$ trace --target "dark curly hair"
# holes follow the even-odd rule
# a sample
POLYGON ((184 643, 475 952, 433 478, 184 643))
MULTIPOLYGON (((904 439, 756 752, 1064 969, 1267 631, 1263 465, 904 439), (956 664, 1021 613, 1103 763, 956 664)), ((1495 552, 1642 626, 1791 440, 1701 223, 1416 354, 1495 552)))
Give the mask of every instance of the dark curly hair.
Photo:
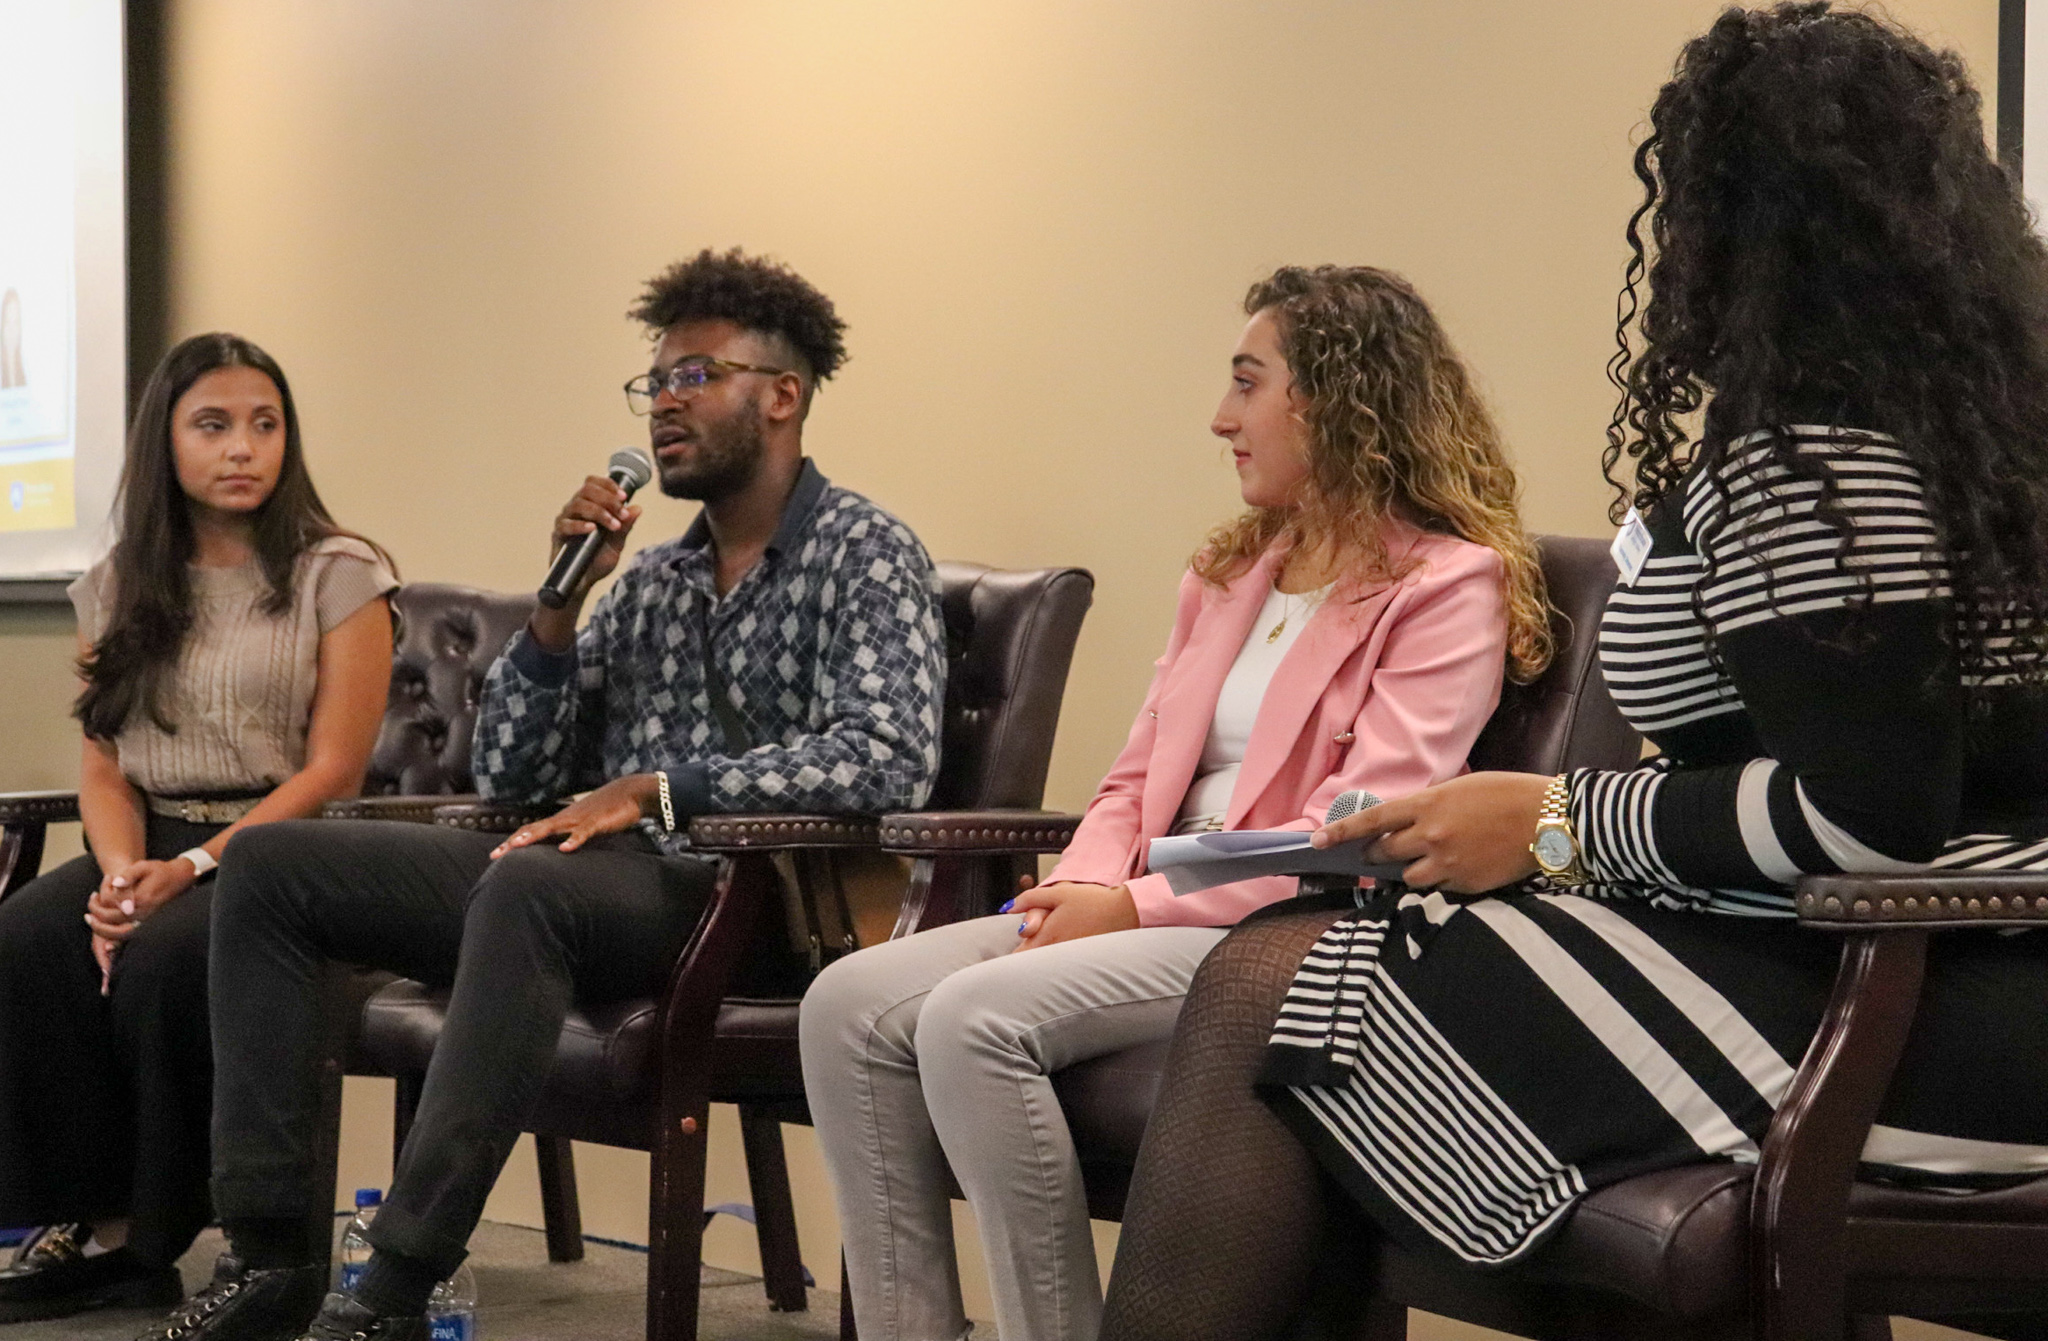
POLYGON ((807 384, 829 379, 846 360, 844 325, 830 299, 789 268, 768 258, 747 256, 737 247, 721 254, 708 248, 672 266, 650 281, 628 315, 656 334, 688 321, 725 319, 751 332, 781 340, 803 365, 798 369, 807 384))
MULTIPOLYGON (((1767 10, 1730 9, 1686 48, 1656 100, 1634 164, 1646 196, 1626 228, 1630 251, 1609 374, 1621 392, 1603 456, 1617 520, 1628 503, 1646 509, 1677 491, 1692 468, 1713 469, 1733 438, 1808 421, 1889 433, 1917 465, 1955 593, 1950 635, 1964 675, 2041 681, 2048 636, 2048 260, 2015 181, 1988 155, 1978 94, 1954 52, 1937 52, 1891 22, 1818 3, 1784 3, 1767 10), (1642 350, 1632 353, 1629 333, 1639 314, 1642 350), (1633 459, 1632 480, 1616 474, 1624 455, 1633 459), (1638 311, 1638 285, 1647 278, 1650 296, 1638 311), (1687 421, 1703 407, 1695 444, 1687 421)), ((1820 483, 1815 516, 1839 534, 1838 560, 1853 541, 1830 467, 1777 432, 1772 455, 1792 477, 1820 483)))

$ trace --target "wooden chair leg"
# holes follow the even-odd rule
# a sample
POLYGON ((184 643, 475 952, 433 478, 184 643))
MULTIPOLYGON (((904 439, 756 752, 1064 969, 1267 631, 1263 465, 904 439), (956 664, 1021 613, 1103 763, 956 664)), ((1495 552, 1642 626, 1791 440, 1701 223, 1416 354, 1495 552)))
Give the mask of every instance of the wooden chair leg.
POLYGON ((780 1122, 774 1112, 743 1104, 739 1111, 766 1293, 773 1311, 806 1311, 807 1298, 780 1122))
POLYGON ((1922 991, 1929 932, 1917 929, 1849 937, 1826 1015, 1776 1113, 1762 1151, 1751 1204, 1752 1326, 1759 1341, 1843 1341, 1850 1333, 1844 1222, 1859 1153, 1904 1048, 1922 991))
POLYGON ((850 1281, 843 1252, 841 1258, 840 1295, 840 1341, 859 1341, 859 1335, 851 1298, 850 1281))
POLYGON ((584 1250, 580 1218, 580 1205, 571 1140, 565 1137, 534 1135, 547 1248, 549 1261, 559 1263, 583 1260, 584 1250))
POLYGON ((667 1108, 652 1151, 646 1341, 697 1341, 709 1105, 701 1096, 686 1106, 667 1108))

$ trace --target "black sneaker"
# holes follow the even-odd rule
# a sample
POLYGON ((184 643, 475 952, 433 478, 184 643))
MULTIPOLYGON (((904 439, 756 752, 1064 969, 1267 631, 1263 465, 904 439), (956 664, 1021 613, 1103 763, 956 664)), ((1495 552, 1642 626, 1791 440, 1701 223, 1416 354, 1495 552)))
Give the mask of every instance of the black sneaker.
POLYGON ((82 1224, 49 1226, 27 1241, 0 1274, 0 1323, 59 1318, 102 1307, 160 1307, 177 1302, 183 1293, 175 1267, 150 1268, 137 1261, 125 1247, 88 1256, 82 1246, 90 1231, 82 1224))
POLYGON ((398 1317, 377 1314, 347 1295, 331 1292, 326 1297, 315 1319, 297 1341, 429 1341, 429 1327, 423 1315, 398 1317))
POLYGON ((275 1269, 250 1269, 229 1253, 217 1257, 212 1283, 182 1303, 171 1316, 139 1337, 137 1341, 295 1341, 317 1310, 328 1279, 325 1264, 275 1269))

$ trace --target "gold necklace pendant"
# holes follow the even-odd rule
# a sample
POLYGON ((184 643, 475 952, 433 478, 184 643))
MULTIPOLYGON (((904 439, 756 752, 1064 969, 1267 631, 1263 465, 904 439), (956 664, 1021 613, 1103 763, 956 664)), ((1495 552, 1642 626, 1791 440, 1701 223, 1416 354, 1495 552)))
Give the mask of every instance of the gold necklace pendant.
POLYGON ((1285 630, 1290 616, 1283 615, 1282 619, 1270 630, 1265 639, 1266 643, 1270 645, 1276 642, 1285 630))

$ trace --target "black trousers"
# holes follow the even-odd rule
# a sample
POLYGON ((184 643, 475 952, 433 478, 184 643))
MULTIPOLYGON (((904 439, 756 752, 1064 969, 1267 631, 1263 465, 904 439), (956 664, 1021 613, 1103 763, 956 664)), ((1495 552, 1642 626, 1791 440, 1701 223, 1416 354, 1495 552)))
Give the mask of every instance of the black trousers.
MULTIPOLYGON (((103 876, 95 858, 88 854, 47 872, 0 903, 0 1225, 32 1225, 133 1216, 130 1250, 148 1265, 173 1264, 212 1217, 207 1182, 212 1074, 206 995, 210 883, 200 883, 147 918, 118 955, 110 996, 100 994, 101 976, 83 917, 87 900, 103 876)), ((146 855, 162 860, 211 839, 221 828, 150 815, 146 855)))
POLYGON ((311 1176, 322 960, 334 958, 453 988, 447 1015, 390 1191, 372 1226, 372 1243, 452 1274, 493 1184, 534 1105, 571 1001, 597 1002, 650 994, 659 987, 706 904, 714 868, 704 860, 665 857, 639 832, 610 836, 570 855, 540 845, 489 860, 500 837, 397 822, 286 821, 243 831, 230 844, 215 897, 211 996, 216 1059, 213 1196, 222 1219, 304 1217, 311 1176))

